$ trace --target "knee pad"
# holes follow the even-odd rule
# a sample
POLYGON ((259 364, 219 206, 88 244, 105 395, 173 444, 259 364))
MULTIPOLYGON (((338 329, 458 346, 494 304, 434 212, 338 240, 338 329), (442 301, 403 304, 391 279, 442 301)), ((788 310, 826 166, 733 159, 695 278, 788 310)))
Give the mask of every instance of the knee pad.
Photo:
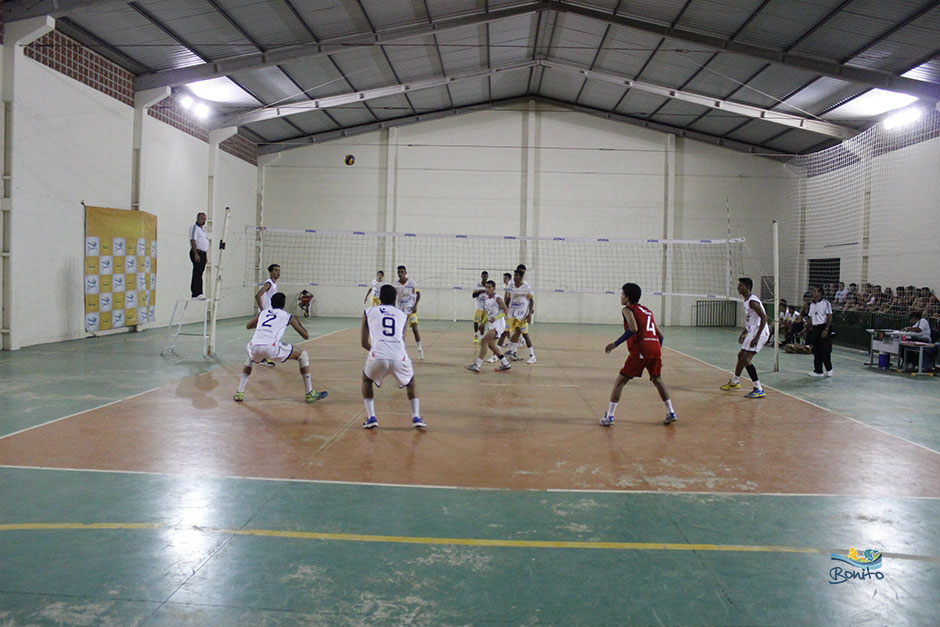
POLYGON ((305 368, 309 366, 309 360, 308 353, 304 350, 302 350, 298 359, 301 368, 305 368))

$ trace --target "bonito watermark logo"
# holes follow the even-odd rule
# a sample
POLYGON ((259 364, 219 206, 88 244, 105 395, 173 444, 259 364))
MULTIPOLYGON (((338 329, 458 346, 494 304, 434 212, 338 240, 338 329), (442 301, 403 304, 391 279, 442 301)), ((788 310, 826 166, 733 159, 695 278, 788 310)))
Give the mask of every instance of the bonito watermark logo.
POLYGON ((852 580, 876 579, 881 580, 886 577, 880 569, 882 564, 882 552, 874 549, 866 549, 861 553, 851 547, 847 556, 831 553, 831 560, 844 563, 847 567, 839 565, 834 566, 829 570, 830 584, 840 584, 852 580))

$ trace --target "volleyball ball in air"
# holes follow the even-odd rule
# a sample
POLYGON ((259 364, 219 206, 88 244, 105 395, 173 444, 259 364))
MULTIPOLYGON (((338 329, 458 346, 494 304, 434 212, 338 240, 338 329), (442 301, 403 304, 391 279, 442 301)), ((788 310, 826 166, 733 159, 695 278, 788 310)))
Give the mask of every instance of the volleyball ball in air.
POLYGON ((355 158, 352 154, 347 154, 344 159, 344 163, 348 166, 352 166, 355 162, 355 158))

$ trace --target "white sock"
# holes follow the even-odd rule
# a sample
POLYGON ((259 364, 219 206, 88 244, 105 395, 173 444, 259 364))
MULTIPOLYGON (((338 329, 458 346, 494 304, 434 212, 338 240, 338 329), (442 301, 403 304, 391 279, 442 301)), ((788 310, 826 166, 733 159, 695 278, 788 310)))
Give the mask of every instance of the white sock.
POLYGON ((610 402, 607 414, 609 417, 613 417, 615 413, 618 403, 614 402, 610 402))
POLYGON ((308 393, 312 392, 313 390, 311 375, 308 373, 306 374, 302 374, 303 380, 304 380, 305 392, 308 393))
POLYGON ((671 400, 666 400, 665 403, 668 412, 670 413, 674 413, 674 411, 671 400))
POLYGON ((249 375, 242 372, 241 376, 237 391, 240 393, 243 393, 246 387, 249 375))
POLYGON ((482 365, 483 361, 482 359, 478 358, 474 362, 476 366, 479 367, 482 365))
POLYGON ((374 405, 374 398, 365 398, 364 401, 367 413, 367 418, 375 416, 374 405))
POLYGON ((761 384, 759 381, 753 381, 754 390, 755 389, 756 389, 760 391, 763 391, 761 384))
POLYGON ((419 406, 420 402, 418 398, 411 399, 412 413, 413 417, 420 417, 420 413, 419 406))
POLYGON ((419 352, 423 352, 423 350, 421 342, 417 342, 417 348, 419 352))
POLYGON ((501 364, 508 367, 509 363, 505 355, 505 353, 501 359, 501 364))
POLYGON ((738 375, 734 375, 731 379, 731 383, 736 384, 737 384, 740 382, 740 378, 738 375))
POLYGON ((534 348, 535 347, 529 347, 529 354, 531 358, 533 358, 535 357, 534 348))

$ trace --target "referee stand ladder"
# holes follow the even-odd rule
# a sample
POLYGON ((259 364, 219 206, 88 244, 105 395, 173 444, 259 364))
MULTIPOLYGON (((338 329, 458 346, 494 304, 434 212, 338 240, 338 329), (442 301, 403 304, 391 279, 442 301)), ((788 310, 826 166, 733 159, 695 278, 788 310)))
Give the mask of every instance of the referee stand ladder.
POLYGON ((216 263, 207 265, 207 271, 211 274, 214 270, 215 274, 211 286, 213 295, 211 299, 177 299, 167 329, 166 344, 160 355, 176 354, 176 345, 180 336, 202 337, 203 341, 202 356, 208 357, 215 352, 215 340, 217 309, 222 279, 222 268, 223 252, 227 246, 225 242, 231 211, 230 207, 225 207, 222 231, 221 236, 218 240, 218 253, 216 263), (202 326, 202 333, 188 332, 183 332, 182 328, 185 321, 187 309, 190 305, 194 305, 197 311, 201 310, 202 326))
POLYGON ((167 328, 166 345, 161 352, 161 355, 176 354, 176 345, 180 336, 186 336, 203 337, 202 355, 208 357, 209 336, 208 331, 208 299, 187 299, 177 299, 167 328), (187 310, 191 303, 196 311, 201 310, 202 318, 202 332, 183 332, 182 328, 184 324, 187 310))

